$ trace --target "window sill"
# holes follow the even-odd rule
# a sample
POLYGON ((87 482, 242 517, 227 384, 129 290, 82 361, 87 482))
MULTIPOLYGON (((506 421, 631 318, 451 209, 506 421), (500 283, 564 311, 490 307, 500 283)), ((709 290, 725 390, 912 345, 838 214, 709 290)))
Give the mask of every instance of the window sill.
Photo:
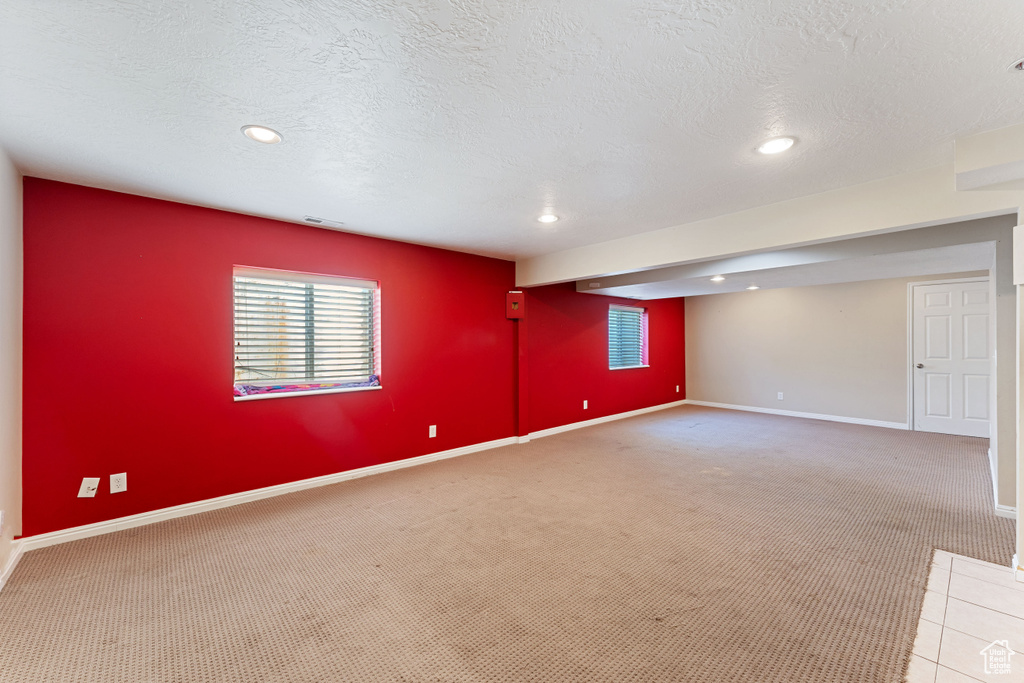
POLYGON ((633 365, 635 366, 631 366, 611 367, 608 369, 612 370, 623 370, 630 369, 649 368, 649 365, 633 365))
POLYGON ((258 394, 233 397, 234 401, 244 401, 304 396, 353 392, 373 390, 379 390, 383 387, 378 385, 376 386, 354 387, 340 387, 325 389, 258 394))

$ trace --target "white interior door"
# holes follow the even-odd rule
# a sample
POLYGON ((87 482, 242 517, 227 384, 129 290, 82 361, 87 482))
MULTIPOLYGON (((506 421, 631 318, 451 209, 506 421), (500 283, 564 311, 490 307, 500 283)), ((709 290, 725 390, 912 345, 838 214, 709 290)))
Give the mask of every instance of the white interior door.
POLYGON ((918 430, 969 436, 986 437, 990 436, 992 363, 993 341, 989 281, 914 286, 913 353, 914 428, 918 430))

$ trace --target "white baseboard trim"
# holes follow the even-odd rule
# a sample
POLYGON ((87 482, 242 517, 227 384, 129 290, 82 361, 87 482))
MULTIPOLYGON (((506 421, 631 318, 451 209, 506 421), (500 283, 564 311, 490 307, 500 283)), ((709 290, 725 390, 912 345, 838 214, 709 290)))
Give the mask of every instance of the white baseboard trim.
POLYGON ((95 523, 27 537, 20 541, 22 552, 49 546, 204 512, 311 488, 323 486, 454 457, 505 446, 517 443, 516 436, 476 444, 406 459, 238 493, 95 523))
POLYGON ((1015 507, 1006 506, 1004 505, 996 504, 994 512, 997 516, 1009 519, 1016 520, 1017 518, 1017 511, 1015 507))
POLYGON ((812 419, 871 426, 905 430, 909 430, 909 425, 905 423, 839 416, 766 408, 719 403, 688 399, 682 403, 693 405, 743 411, 812 419))
POLYGON ((536 438, 677 406, 686 402, 677 401, 669 403, 534 432, 526 436, 505 438, 406 459, 238 493, 95 523, 27 537, 19 541, 19 553, 58 544, 222 508, 302 490, 341 482, 509 445, 526 443, 536 438))
POLYGON ((1000 505, 998 499, 997 464, 993 456, 992 450, 990 447, 987 452, 990 466, 990 472, 993 495, 994 510, 996 515, 1005 518, 1016 520, 1017 516, 1015 507, 1000 505))
POLYGON ((999 505, 998 500, 996 464, 993 458, 992 447, 988 447, 987 452, 990 468, 990 475, 992 486, 994 503, 997 508, 999 505))
MULTIPOLYGON (((718 403, 688 399, 680 403, 693 405, 761 413, 805 418, 906 430, 910 429, 909 424, 892 422, 811 413, 718 403)), ((1009 506, 1000 505, 995 497, 997 485, 995 463, 990 448, 988 453, 994 500, 994 513, 1000 517, 1017 520, 1017 508, 1009 506)))
MULTIPOLYGON (((691 400, 679 400, 672 402, 532 432, 528 436, 509 437, 406 459, 238 493, 95 523, 27 537, 14 542, 11 555, 0 576, 0 590, 5 585, 23 553, 40 548, 136 527, 308 489, 415 466, 440 460, 515 444, 525 444, 534 439, 688 404, 712 407, 903 429, 909 428, 906 424, 733 405, 691 400)), ((1016 509, 997 505, 996 515, 1016 517, 1016 509)))
POLYGON ((61 530, 26 537, 15 542, 11 557, 0 576, 1 590, 23 553, 41 548, 222 508, 311 488, 323 486, 477 452, 515 444, 529 443, 532 439, 606 422, 621 419, 685 404, 686 400, 669 403, 571 424, 532 433, 526 436, 514 436, 406 459, 223 496, 61 530))
POLYGON ((635 410, 559 426, 530 433, 526 440, 541 438, 564 432, 622 419, 679 406, 686 404, 686 399, 635 410))
POLYGON ((19 540, 12 541, 11 553, 0 575, 0 590, 2 590, 16 567, 24 551, 23 545, 23 541, 19 540))

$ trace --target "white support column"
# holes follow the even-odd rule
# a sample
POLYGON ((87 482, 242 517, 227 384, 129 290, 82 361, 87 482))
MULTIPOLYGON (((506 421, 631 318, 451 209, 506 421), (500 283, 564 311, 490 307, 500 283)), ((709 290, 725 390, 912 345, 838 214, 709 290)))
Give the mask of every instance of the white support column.
POLYGON ((1018 514, 1016 529, 1015 553, 1013 560, 1017 581, 1024 581, 1024 569, 1021 565, 1024 560, 1024 525, 1020 525, 1020 512, 1024 504, 1024 443, 1021 438, 1024 433, 1024 379, 1024 336, 1022 336, 1022 321, 1024 321, 1024 224, 1019 224, 1023 218, 1019 212, 1018 217, 1019 223, 1014 229, 1013 238, 1013 280, 1016 290, 1016 390, 1015 394, 1016 404, 1015 410, 1016 420, 1016 495, 1018 514))

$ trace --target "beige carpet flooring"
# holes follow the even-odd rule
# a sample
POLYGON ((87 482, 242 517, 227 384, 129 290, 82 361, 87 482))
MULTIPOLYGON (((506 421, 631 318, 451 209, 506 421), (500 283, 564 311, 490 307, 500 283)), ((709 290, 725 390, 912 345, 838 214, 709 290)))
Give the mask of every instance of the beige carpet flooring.
POLYGON ((1013 551, 1013 524, 993 515, 985 441, 686 406, 463 457, 30 552, 0 595, 0 680, 22 683, 78 681, 270 681, 437 682, 899 681, 910 653, 933 547, 1006 565, 1013 551))

